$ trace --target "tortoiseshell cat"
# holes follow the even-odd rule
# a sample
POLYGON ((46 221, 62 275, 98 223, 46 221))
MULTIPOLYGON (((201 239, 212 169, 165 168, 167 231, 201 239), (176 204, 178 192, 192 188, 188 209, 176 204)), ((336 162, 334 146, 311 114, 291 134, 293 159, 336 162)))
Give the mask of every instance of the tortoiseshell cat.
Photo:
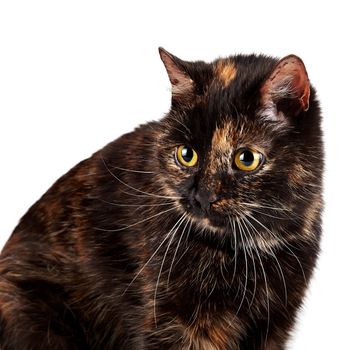
POLYGON ((322 209, 321 186, 323 155, 319 107, 302 61, 293 54, 280 60, 260 55, 239 55, 217 60, 212 63, 183 61, 160 48, 160 53, 172 85, 172 104, 170 112, 160 121, 148 123, 121 137, 79 164, 56 182, 21 220, 2 252, 0 262, 0 346, 1 350, 58 349, 192 349, 262 349, 275 350, 284 348, 317 258, 321 231, 320 214, 322 209))

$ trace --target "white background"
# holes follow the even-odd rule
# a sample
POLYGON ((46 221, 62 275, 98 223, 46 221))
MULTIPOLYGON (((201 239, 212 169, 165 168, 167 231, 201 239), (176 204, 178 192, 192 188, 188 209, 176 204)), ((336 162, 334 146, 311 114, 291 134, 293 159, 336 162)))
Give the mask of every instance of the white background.
POLYGON ((349 152, 350 139, 349 134, 349 38, 350 28, 346 2, 266 1, 197 1, 61 1, 19 1, 13 0, 0 3, 0 218, 0 248, 4 243, 19 219, 33 202, 38 199, 55 180, 82 159, 140 123, 162 117, 169 107, 170 96, 168 79, 158 55, 157 47, 161 45, 181 58, 209 60, 234 53, 261 53, 282 56, 293 53, 302 57, 308 70, 311 81, 317 88, 323 109, 327 162, 327 171, 325 177, 325 200, 323 252, 289 349, 344 349, 349 346, 348 336, 350 307, 349 266, 349 152))

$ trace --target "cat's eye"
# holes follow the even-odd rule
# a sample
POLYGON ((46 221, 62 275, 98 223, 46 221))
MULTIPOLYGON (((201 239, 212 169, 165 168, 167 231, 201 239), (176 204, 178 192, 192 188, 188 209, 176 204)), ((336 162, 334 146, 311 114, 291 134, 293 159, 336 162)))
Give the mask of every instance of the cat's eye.
POLYGON ((246 171, 253 171, 257 169, 261 164, 263 160, 263 155, 260 153, 252 149, 247 148, 243 148, 243 149, 238 150, 235 155, 234 160, 236 166, 239 170, 246 171))
POLYGON ((196 152, 193 148, 183 145, 182 145, 177 148, 176 155, 176 157, 179 163, 184 166, 187 167, 193 167, 197 164, 198 160, 198 156, 196 152))

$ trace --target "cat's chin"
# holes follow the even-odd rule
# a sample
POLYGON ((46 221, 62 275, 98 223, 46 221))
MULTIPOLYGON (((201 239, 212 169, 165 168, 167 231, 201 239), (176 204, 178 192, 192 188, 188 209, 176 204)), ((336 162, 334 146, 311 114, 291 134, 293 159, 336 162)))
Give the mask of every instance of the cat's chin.
MULTIPOLYGON (((202 239, 211 245, 215 244, 215 249, 220 249, 226 251, 230 251, 231 247, 231 239, 224 239, 236 234, 233 227, 229 223, 225 225, 225 223, 221 220, 217 221, 206 217, 201 217, 189 215, 199 230, 201 238, 202 239)), ((237 248, 242 249, 259 250, 259 252, 271 254, 272 250, 282 246, 283 241, 278 239, 278 237, 273 237, 265 238, 255 235, 252 237, 248 236, 244 242, 240 236, 236 237, 237 248)))
POLYGON ((182 203, 182 208, 196 225, 203 230, 215 232, 222 232, 227 231, 228 227, 231 227, 228 219, 219 213, 215 211, 206 212, 203 210, 189 203, 182 203))
POLYGON ((206 231, 210 231, 214 233, 223 233, 227 232, 228 228, 229 228, 228 223, 221 219, 216 218, 202 215, 198 215, 190 213, 187 215, 189 215, 192 221, 196 224, 199 229, 206 231))

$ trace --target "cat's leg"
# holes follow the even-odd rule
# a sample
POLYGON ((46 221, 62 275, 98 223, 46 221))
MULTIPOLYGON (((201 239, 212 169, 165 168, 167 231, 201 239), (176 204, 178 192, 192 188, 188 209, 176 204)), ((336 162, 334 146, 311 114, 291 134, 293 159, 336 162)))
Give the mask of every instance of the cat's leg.
POLYGON ((271 332, 267 339, 265 339, 255 348, 253 349, 260 350, 285 350, 286 348, 286 341, 288 337, 288 332, 281 328, 273 332, 271 332))
POLYGON ((281 342, 274 340, 276 339, 271 339, 265 344, 263 349, 266 350, 282 350, 285 348, 284 341, 283 343, 279 343, 281 342))
POLYGON ((58 350, 69 350, 90 349, 85 343, 81 328, 77 323, 72 312, 60 297, 61 296, 57 286, 53 286, 44 281, 23 281, 20 283, 11 283, 0 275, 0 350, 38 350, 43 349, 58 350))
POLYGON ((246 336, 242 338, 239 348, 241 350, 286 350, 286 343, 289 336, 291 325, 291 321, 287 322, 287 319, 285 322, 281 321, 278 325, 270 323, 268 327, 267 321, 261 321, 256 327, 250 328, 246 336), (268 333, 266 333, 268 328, 268 333))

